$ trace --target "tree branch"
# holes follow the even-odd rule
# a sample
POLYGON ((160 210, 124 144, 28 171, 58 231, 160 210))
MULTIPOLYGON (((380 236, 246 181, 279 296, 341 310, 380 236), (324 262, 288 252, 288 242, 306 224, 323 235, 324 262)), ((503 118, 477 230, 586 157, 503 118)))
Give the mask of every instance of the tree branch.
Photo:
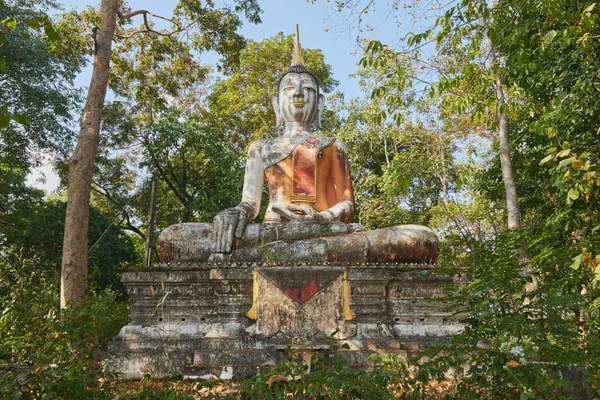
POLYGON ((121 20, 128 20, 135 16, 142 15, 145 29, 134 31, 127 35, 114 35, 120 38, 130 38, 136 35, 144 33, 151 33, 165 37, 170 37, 183 31, 187 31, 193 27, 197 22, 190 22, 187 26, 183 26, 173 19, 154 14, 146 10, 137 10, 124 14, 121 11, 117 11, 117 14, 121 20), (152 28, 147 17, 149 16, 169 22, 177 28, 170 31, 158 31, 152 28))

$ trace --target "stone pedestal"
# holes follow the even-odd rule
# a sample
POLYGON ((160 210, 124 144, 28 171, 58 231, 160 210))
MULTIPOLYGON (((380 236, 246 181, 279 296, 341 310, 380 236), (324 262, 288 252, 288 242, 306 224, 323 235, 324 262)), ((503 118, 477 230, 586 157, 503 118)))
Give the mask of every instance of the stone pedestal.
POLYGON ((123 281, 132 300, 131 321, 110 344, 106 363, 107 369, 121 373, 125 379, 140 379, 146 372, 158 377, 183 375, 208 378, 212 375, 224 379, 241 379, 257 369, 272 366, 286 357, 286 348, 299 339, 314 351, 332 351, 347 343, 350 349, 338 350, 354 366, 368 366, 367 357, 374 352, 401 354, 408 357, 461 331, 460 317, 454 316, 445 303, 426 301, 426 298, 443 296, 445 285, 458 285, 466 279, 462 276, 437 273, 434 264, 280 265, 236 264, 217 266, 206 263, 186 263, 182 264, 160 264, 149 270, 134 271, 123 274, 123 281))

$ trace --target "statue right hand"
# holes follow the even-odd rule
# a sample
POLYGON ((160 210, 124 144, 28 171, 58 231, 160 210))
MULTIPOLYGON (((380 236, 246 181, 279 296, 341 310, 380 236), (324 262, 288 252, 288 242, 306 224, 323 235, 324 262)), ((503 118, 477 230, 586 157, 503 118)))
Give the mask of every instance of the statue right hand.
POLYGON ((240 206, 228 209, 221 212, 214 218, 213 225, 213 240, 212 249, 213 253, 229 253, 232 251, 233 237, 241 238, 247 224, 248 216, 248 211, 244 208, 240 206))

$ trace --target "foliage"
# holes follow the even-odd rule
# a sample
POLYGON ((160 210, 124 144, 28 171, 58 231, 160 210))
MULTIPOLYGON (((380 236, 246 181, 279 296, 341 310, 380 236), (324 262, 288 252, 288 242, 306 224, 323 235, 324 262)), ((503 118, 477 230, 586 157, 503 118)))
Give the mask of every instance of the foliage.
POLYGON ((327 360, 323 356, 313 352, 310 372, 303 361, 302 352, 296 353, 292 350, 288 350, 289 354, 288 360, 267 371, 258 372, 254 377, 246 381, 226 398, 233 399, 252 399, 256 398, 273 399, 296 398, 327 399, 346 399, 350 398, 373 399, 388 399, 397 398, 397 392, 402 389, 401 383, 406 379, 408 372, 405 362, 400 356, 373 356, 373 370, 369 372, 356 368, 350 368, 347 361, 338 354, 327 360))
POLYGON ((0 247, 6 246, 11 237, 17 235, 27 228, 27 217, 38 207, 42 200, 43 196, 43 191, 26 186, 26 178, 29 168, 26 164, 26 160, 15 157, 10 152, 2 153, 0 150, 0 173, 2 176, 0 183, 0 247))
MULTIPOLYGON (((3 311, 0 320, 0 344, 6 353, 10 354, 13 362, 27 363, 31 354, 42 351, 53 339, 55 324, 60 319, 58 298, 60 270, 51 258, 44 258, 42 254, 25 256, 25 251, 7 252, 0 263, 0 307, 3 311)), ((103 346, 113 337, 127 320, 127 308, 123 300, 123 293, 116 292, 108 289, 97 289, 97 294, 87 307, 87 313, 96 313, 96 323, 93 332, 98 343, 103 346)))
POLYGON ((81 309, 70 308, 59 312, 57 303, 47 311, 42 324, 38 324, 39 344, 28 349, 26 358, 30 365, 27 371, 9 370, 0 380, 0 395, 4 398, 78 398, 88 397, 108 399, 112 397, 100 387, 101 366, 99 362, 99 351, 120 329, 127 321, 127 308, 117 302, 116 293, 107 291, 99 295, 91 297, 81 309))
POLYGON ((95 209, 91 210, 91 232, 90 241, 101 239, 95 248, 91 248, 91 262, 92 295, 88 303, 79 311, 70 309, 62 313, 59 309, 61 239, 65 216, 65 203, 57 200, 50 200, 39 205, 24 219, 25 231, 7 237, 7 245, 3 247, 0 260, 0 351, 4 362, 11 364, 27 364, 27 370, 10 370, 0 380, 0 397, 43 398, 79 398, 90 392, 95 398, 102 395, 98 381, 100 370, 98 360, 99 352, 119 331, 128 320, 128 305, 123 301, 124 293, 109 289, 122 290, 118 274, 130 263, 137 259, 131 241, 116 228, 95 209))
MULTIPOLYGON (((346 144, 350 157, 360 222, 370 229, 409 223, 429 224, 436 208, 448 202, 451 194, 457 191, 458 164, 453 155, 457 148, 457 138, 453 135, 446 135, 439 123, 429 116, 434 104, 430 102, 422 102, 417 110, 412 106, 398 110, 399 114, 413 112, 416 116, 411 120, 403 120, 400 125, 390 118, 381 118, 381 112, 385 102, 374 96, 367 99, 356 98, 334 105, 342 116, 335 130, 336 136, 346 144)), ((390 79, 376 71, 362 68, 355 74, 360 80, 362 90, 366 92, 380 85, 391 84, 390 79)), ((413 95, 409 93, 404 99, 408 102, 413 95)))
MULTIPOLYGON (((183 217, 178 219, 170 217, 169 224, 179 220, 184 222, 189 220, 202 221, 209 221, 219 212, 226 208, 233 206, 242 185, 243 169, 239 154, 228 145, 225 134, 199 118, 191 117, 182 122, 177 120, 173 116, 150 128, 144 145, 152 161, 147 163, 148 168, 157 167, 163 176, 167 175, 173 178, 164 180, 163 185, 168 185, 172 193, 176 195, 184 209, 183 217)), ((171 210, 178 210, 174 205, 171 210)))
POLYGON ((61 134, 65 133, 64 124, 77 99, 69 96, 76 93, 71 87, 72 82, 82 63, 81 59, 67 60, 56 56, 53 51, 59 38, 51 19, 39 9, 51 5, 45 2, 35 8, 22 2, 14 1, 0 4, 0 68, 4 85, 2 93, 4 102, 0 107, 0 129, 10 129, 20 134, 22 140, 27 140, 43 149, 57 146, 57 140, 61 140, 61 134), (54 88, 44 87, 41 72, 52 79, 60 79, 59 85, 54 88), (42 130, 44 122, 59 130, 49 133, 42 130), (37 111, 35 120, 29 117, 31 111, 37 111))
POLYGON ((43 261, 38 259, 27 259, 17 252, 4 253, 0 261, 0 307, 3 311, 0 320, 0 339, 3 350, 16 362, 26 362, 28 354, 41 348, 50 336, 47 321, 55 319, 58 307, 57 296, 59 283, 56 270, 44 265, 43 261))
POLYGON ((41 200, 42 192, 25 186, 25 178, 32 168, 39 165, 42 151, 63 154, 68 150, 72 136, 69 125, 72 120, 72 112, 76 109, 79 98, 78 92, 72 88, 74 78, 82 66, 82 58, 67 59, 54 55, 53 49, 59 39, 49 18, 40 10, 52 5, 45 2, 34 6, 21 2, 10 2, 0 3, 0 77, 2 83, 0 93, 0 177, 0 245, 6 245, 7 237, 22 231, 25 227, 23 222, 41 200))
MULTIPOLYGON (((95 208, 90 208, 89 247, 89 283, 91 291, 101 291, 105 289, 110 289, 121 293, 122 299, 126 296, 120 278, 121 273, 139 262, 139 256, 135 251, 131 238, 114 225, 95 208)), ((50 199, 42 204, 29 215, 28 225, 24 231, 12 238, 12 244, 19 252, 28 265, 35 260, 39 261, 38 271, 45 270, 58 282, 60 271, 60 265, 62 254, 62 238, 64 227, 66 203, 60 200, 50 199)))
POLYGON ((125 222, 130 225, 133 217, 147 219, 149 199, 149 181, 140 181, 141 177, 128 167, 132 161, 139 168, 152 171, 158 176, 157 207, 159 211, 156 222, 157 227, 163 228, 173 223, 211 220, 217 212, 224 208, 232 206, 239 194, 243 170, 239 153, 226 144, 225 134, 196 116, 183 116, 175 110, 165 113, 162 120, 149 126, 142 130, 121 120, 117 114, 111 115, 106 124, 122 131, 120 133, 134 139, 139 143, 142 156, 131 159, 131 154, 125 153, 118 157, 107 157, 104 153, 99 157, 97 178, 95 182, 95 192, 101 195, 94 198, 95 202, 105 210, 114 214, 116 210, 115 219, 123 218, 119 213, 119 207, 125 217, 125 222))
MULTIPOLYGON (((465 331, 454 339, 451 345, 425 352, 415 380, 425 386, 432 380, 441 380, 445 374, 452 373, 458 382, 453 388, 453 396, 459 398, 568 398, 575 396, 590 398, 597 396, 600 388, 596 367, 600 361, 599 324, 596 318, 585 319, 585 310, 597 294, 580 295, 581 280, 588 278, 573 270, 553 268, 555 276, 544 275, 539 291, 544 294, 539 300, 523 306, 525 294, 522 288, 526 282, 521 273, 522 266, 517 255, 523 239, 513 232, 507 231, 493 239, 483 240, 458 236, 447 237, 446 246, 452 245, 454 253, 445 252, 442 264, 452 268, 449 272, 470 274, 470 281, 450 298, 461 307, 456 310, 467 314, 465 331)), ((561 260, 546 250, 543 261, 555 265, 567 262, 569 258, 563 255, 561 260)), ((540 255, 532 251, 532 262, 540 262, 540 255)))

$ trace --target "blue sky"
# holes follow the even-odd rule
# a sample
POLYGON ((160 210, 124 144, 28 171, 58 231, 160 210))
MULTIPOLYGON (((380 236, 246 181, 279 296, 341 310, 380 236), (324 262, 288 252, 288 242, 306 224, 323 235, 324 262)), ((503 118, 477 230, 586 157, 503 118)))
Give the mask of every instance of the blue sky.
MULTIPOLYGON (((286 34, 292 34, 295 29, 295 24, 299 24, 300 28, 301 43, 304 48, 321 48, 327 62, 332 65, 333 76, 341 82, 338 89, 349 98, 360 95, 357 80, 347 76, 355 71, 357 63, 360 59, 360 52, 357 45, 357 31, 354 17, 349 17, 350 9, 342 13, 337 13, 334 5, 326 0, 317 0, 314 4, 306 0, 258 0, 263 12, 261 16, 263 23, 255 25, 246 21, 240 31, 244 37, 258 41, 273 36, 282 31, 286 34)), ((364 22, 378 27, 366 37, 373 37, 390 44, 396 42, 399 35, 405 35, 407 31, 404 22, 399 29, 394 18, 387 18, 385 13, 387 1, 382 1, 383 5, 381 11, 367 14, 364 22)), ((169 17, 177 1, 171 0, 152 2, 137 0, 130 0, 129 4, 132 10, 145 9, 153 13, 169 17)), ((89 5, 96 6, 99 2, 84 0, 71 0, 63 3, 66 9, 73 7, 80 10, 89 5)), ((85 70, 77 81, 79 85, 86 86, 91 75, 91 70, 85 70)), ((203 59, 208 64, 217 60, 209 55, 203 59)), ((402 18, 408 22, 409 16, 404 14, 402 18)))

